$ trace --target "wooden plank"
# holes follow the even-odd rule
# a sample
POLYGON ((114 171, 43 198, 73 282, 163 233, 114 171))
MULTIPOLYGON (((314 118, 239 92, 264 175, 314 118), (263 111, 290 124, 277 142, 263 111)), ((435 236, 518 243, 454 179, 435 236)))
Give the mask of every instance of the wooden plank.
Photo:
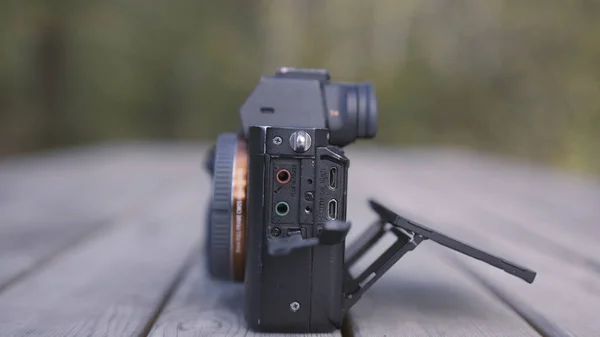
POLYGON ((373 286, 351 311, 350 325, 354 336, 527 336, 539 336, 536 332, 511 310, 506 307, 477 283, 436 256, 431 252, 439 248, 426 245, 406 256, 373 286))
MULTIPOLYGON (((600 235, 600 228, 598 224, 600 213, 600 180, 596 177, 577 176, 535 165, 519 163, 469 152, 425 152, 414 156, 419 169, 413 171, 433 185, 442 182, 448 185, 454 185, 456 192, 462 192, 461 196, 476 196, 482 192, 487 196, 483 200, 489 202, 491 207, 503 210, 507 213, 514 212, 530 217, 544 220, 545 227, 552 227, 562 230, 570 228, 574 224, 579 230, 571 234, 581 237, 600 235)), ((402 155, 401 165, 410 166, 412 155, 402 155)))
POLYGON ((93 227, 98 224, 88 223, 79 224, 77 223, 66 223, 62 222, 56 223, 49 222, 47 223, 30 224, 25 228, 14 226, 10 227, 6 226, 0 227, 0 292, 5 288, 36 267, 42 264, 58 254, 70 245, 82 239, 92 231, 93 227))
MULTIPOLYGON (((505 182, 477 178, 477 174, 471 174, 467 167, 454 170, 433 169, 445 166, 433 157, 427 160, 435 164, 421 167, 408 174, 405 178, 431 191, 444 191, 445 195, 451 194, 453 199, 461 198, 463 205, 470 205, 481 219, 500 220, 494 228, 498 234, 533 245, 543 252, 569 263, 577 263, 583 267, 600 273, 600 248, 596 243, 600 233, 600 192, 600 188, 596 186, 594 180, 590 180, 589 184, 581 184, 581 178, 573 178, 573 186, 567 186, 568 177, 558 176, 564 180, 557 186, 564 188, 565 192, 555 190, 550 194, 550 198, 564 199, 567 194, 569 202, 577 204, 579 209, 573 210, 568 207, 554 207, 543 200, 548 197, 548 189, 539 188, 533 179, 527 180, 520 179, 520 172, 514 167, 511 175, 501 172, 494 175, 505 177, 505 182), (526 189, 528 195, 524 196, 518 191, 526 189), (595 191, 598 196, 596 201, 591 200, 595 191), (597 187, 597 191, 592 190, 597 187), (535 195, 536 190, 539 195, 535 195)), ((452 164, 447 160, 447 166, 460 167, 457 163, 452 164)), ((540 168, 540 175, 549 174, 540 168)), ((488 171, 493 172, 493 167, 487 167, 488 171)), ((476 160, 471 158, 471 163, 476 160)), ((494 176, 492 172, 488 176, 494 176)), ((454 161, 460 162, 459 158, 454 161)))
MULTIPOLYGON (((423 246, 405 256, 367 292, 351 311, 351 325, 354 336, 393 336, 397 335, 418 336, 535 336, 539 335, 517 315, 471 278, 440 260, 434 252, 439 248, 430 243, 424 243, 423 246)), ((400 186, 388 181, 377 161, 363 153, 351 156, 352 164, 349 186, 349 215, 354 227, 349 238, 351 240, 359 235, 365 224, 375 219, 375 214, 367 207, 366 198, 375 195, 392 196, 403 192, 400 186)), ((373 249, 373 254, 380 254, 387 244, 373 249)))
POLYGON ((51 156, 42 161, 37 161, 33 158, 10 165, 4 165, 0 171, 0 183, 3 187, 11 183, 9 198, 5 199, 0 210, 0 291, 69 247, 111 224, 115 218, 129 212, 139 211, 136 207, 147 196, 154 197, 157 192, 163 193, 173 181, 202 173, 198 164, 200 160, 197 153, 185 147, 162 147, 134 148, 124 147, 105 148, 101 151, 91 149, 90 153, 97 154, 98 158, 77 151, 75 157, 59 156, 60 160, 51 156))
MULTIPOLYGON (((481 283, 491 291, 497 291, 500 296, 540 329, 551 335, 596 336, 600 335, 600 322, 595 318, 600 310, 600 286, 597 281, 597 274, 585 263, 569 256, 558 258, 557 253, 551 255, 546 247, 539 248, 539 242, 523 235, 521 229, 531 222, 540 227, 543 221, 529 218, 527 223, 514 226, 504 218, 485 213, 478 206, 482 204, 463 197, 454 185, 444 183, 447 174, 428 184, 422 184, 423 173, 432 165, 430 160, 424 162, 421 166, 411 157, 411 164, 405 166, 399 159, 397 164, 393 166, 397 177, 391 184, 397 191, 401 189, 404 193, 390 193, 388 189, 379 192, 382 197, 388 196, 389 206, 404 214, 433 228, 439 229, 465 241, 536 270, 539 274, 534 284, 530 285, 516 278, 504 275, 494 268, 451 252, 444 252, 442 256, 458 258, 452 260, 462 266, 467 266, 480 277, 481 283)), ((490 195, 481 191, 473 196, 484 201, 490 195)), ((462 177, 456 181, 467 184, 479 182, 466 180, 462 177)), ((564 244, 569 245, 569 236, 562 236, 564 244)), ((577 224, 571 224, 570 230, 577 231, 577 224)), ((516 219, 524 219, 517 212, 516 219)), ((376 176, 386 175, 381 170, 376 176)), ((532 202, 528 207, 536 207, 532 202)), ((512 197, 507 193, 506 198, 512 197)))
MULTIPOLYGON (((579 211, 587 208, 580 214, 570 208, 550 206, 542 199, 547 198, 547 189, 540 188, 530 180, 519 178, 521 173, 514 166, 512 175, 499 171, 494 174, 493 167, 484 166, 491 173, 484 173, 489 177, 501 177, 505 180, 492 179, 495 183, 491 184, 490 179, 480 177, 485 169, 472 169, 477 166, 475 157, 452 156, 448 153, 424 152, 420 154, 408 153, 383 156, 378 159, 386 166, 393 169, 386 171, 388 175, 396 175, 395 182, 406 190, 407 186, 413 186, 423 193, 430 191, 444 190, 454 199, 460 199, 462 204, 468 205, 490 221, 501 219, 502 224, 494 227, 499 231, 504 231, 504 234, 535 245, 547 253, 562 259, 577 260, 582 264, 600 271, 600 249, 595 238, 600 236, 600 208, 595 205, 600 204, 600 195, 594 202, 594 179, 587 186, 578 178, 569 179, 561 175, 562 182, 554 184, 569 191, 569 197, 565 198, 566 192, 562 193, 557 188, 550 194, 550 198, 564 199, 578 206, 579 211), (573 186, 566 187, 567 181, 574 181, 573 186), (522 195, 521 190, 529 191, 526 197, 522 195), (574 221, 575 213, 580 218, 574 221), (565 246, 564 241, 573 243, 565 246), (535 190, 539 195, 535 196, 535 190)), ((550 174, 540 167, 540 175, 550 174)), ((414 193, 410 188, 406 193, 414 193)), ((412 202, 407 197, 406 202, 412 202)))
POLYGON ((600 199, 600 179, 596 176, 570 173, 563 171, 550 169, 544 165, 522 162, 475 152, 465 152, 462 157, 452 155, 461 166, 465 164, 473 171, 477 171, 477 181, 486 182, 494 189, 537 202, 548 209, 562 213, 573 213, 584 217, 584 219, 597 218, 600 211, 595 207, 600 199), (503 184, 506 180, 510 180, 511 184, 503 184))
POLYGON ((41 270, 0 293, 0 336, 127 336, 143 334, 175 282, 186 258, 192 253, 198 254, 198 239, 202 228, 199 224, 207 197, 199 187, 207 185, 205 175, 197 174, 186 179, 182 176, 191 171, 182 171, 177 180, 180 188, 175 189, 176 193, 157 194, 154 200, 145 204, 141 211, 120 219, 118 224, 86 243, 72 248, 70 252, 53 261, 41 270))
MULTIPOLYGON (((534 284, 530 285, 519 280, 501 275, 495 269, 459 256, 458 262, 466 265, 484 277, 485 282, 500 289, 507 300, 521 310, 543 317, 557 327, 574 336, 598 336, 600 332, 600 324, 595 318, 600 310, 600 288, 597 275, 579 264, 571 264, 566 261, 549 256, 535 247, 498 234, 491 226, 474 229, 487 220, 480 218, 476 214, 453 203, 441 205, 435 216, 428 214, 431 223, 439 224, 444 223, 446 229, 467 242, 473 242, 489 251, 495 252, 508 259, 527 266, 537 271, 539 274, 534 284), (463 212, 459 219, 454 215, 457 210, 463 212), (454 209, 445 213, 446 207, 454 209)), ((422 199, 421 207, 428 207, 427 201, 422 199)), ((538 325, 547 326, 545 322, 533 322, 538 325)), ((514 237, 518 237, 518 233, 514 233, 514 237)))
POLYGON ((55 222, 75 222, 94 221, 112 214, 125 203, 153 190, 163 180, 172 178, 176 171, 189 166, 192 159, 200 169, 202 158, 189 147, 174 145, 118 146, 97 149, 91 148, 89 154, 85 152, 74 152, 72 157, 65 154, 53 156, 47 155, 42 159, 28 158, 7 162, 0 165, 0 192, 2 196, 0 200, 0 226, 45 222, 51 219, 55 222))
MULTIPOLYGON (((414 182, 427 182, 422 185, 431 191, 439 191, 443 195, 452 195, 452 199, 461 199, 461 204, 472 209, 471 213, 477 215, 481 222, 487 221, 497 234, 523 244, 532 245, 541 252, 567 263, 575 263, 586 269, 600 273, 600 248, 597 244, 597 238, 600 238, 600 211, 595 219, 589 218, 585 221, 573 221, 573 212, 565 209, 554 209, 550 213, 548 205, 533 197, 524 198, 515 193, 511 194, 509 188, 500 191, 492 186, 486 186, 473 178, 470 183, 458 187, 456 182, 463 178, 450 173, 442 174, 425 174, 422 169, 416 176, 412 176, 410 180, 414 182), (587 230, 583 229, 595 223, 595 230, 587 230)), ((483 229, 487 225, 480 225, 476 228, 483 229)), ((590 206, 591 207, 600 210, 599 206, 590 206)), ((596 211, 590 208, 590 214, 596 211)), ((600 205, 600 198, 596 204, 600 205)), ((530 188, 535 191, 534 186, 530 188)))

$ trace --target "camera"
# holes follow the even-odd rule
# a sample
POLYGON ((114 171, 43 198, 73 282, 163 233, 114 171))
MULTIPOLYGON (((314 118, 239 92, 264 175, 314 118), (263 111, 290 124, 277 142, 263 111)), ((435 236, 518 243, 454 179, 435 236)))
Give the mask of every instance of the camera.
POLYGON ((238 111, 242 126, 240 132, 221 133, 206 159, 205 167, 212 177, 211 199, 207 211, 206 226, 208 231, 205 244, 208 270, 212 277, 226 281, 244 283, 245 292, 244 311, 247 328, 260 332, 299 333, 324 333, 340 329, 345 316, 367 290, 406 253, 413 250, 423 241, 430 240, 501 269, 530 283, 535 279, 535 272, 504 259, 492 255, 399 215, 375 200, 368 201, 377 219, 355 242, 346 246, 346 236, 351 226, 347 218, 347 191, 350 162, 343 148, 359 139, 373 139, 377 133, 378 115, 375 91, 371 83, 345 83, 332 81, 327 69, 279 68, 273 76, 263 76, 238 111), (387 233, 393 234, 397 241, 355 277, 348 270, 387 233))

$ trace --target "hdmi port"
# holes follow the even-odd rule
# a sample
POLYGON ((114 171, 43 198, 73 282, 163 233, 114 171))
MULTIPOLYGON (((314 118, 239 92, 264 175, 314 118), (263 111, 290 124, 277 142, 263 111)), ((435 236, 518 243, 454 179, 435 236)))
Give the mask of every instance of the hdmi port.
POLYGON ((329 172, 329 186, 331 189, 335 189, 337 184, 337 170, 334 166, 334 168, 331 168, 329 172))
POLYGON ((329 201, 328 206, 328 218, 331 220, 335 220, 337 217, 337 201, 334 199, 333 199, 329 201))

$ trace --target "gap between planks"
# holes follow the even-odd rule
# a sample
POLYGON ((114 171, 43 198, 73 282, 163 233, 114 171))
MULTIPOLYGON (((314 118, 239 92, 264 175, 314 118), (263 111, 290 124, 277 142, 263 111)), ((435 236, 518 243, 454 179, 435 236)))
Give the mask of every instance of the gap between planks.
POLYGON ((156 195, 155 206, 147 205, 133 216, 119 219, 119 226, 114 226, 82 245, 73 248, 71 253, 53 261, 43 269, 0 294, 0 335, 57 336, 99 335, 106 336, 137 335, 145 329, 157 311, 173 283, 173 278, 181 268, 182 261, 196 248, 201 212, 205 199, 197 176, 191 177, 172 193, 156 195))
POLYGON ((0 213, 0 292, 71 248, 93 237, 120 218, 140 210, 139 206, 173 184, 173 177, 178 178, 186 170, 187 175, 192 176, 199 170, 198 165, 202 151, 194 151, 166 146, 138 147, 125 146, 89 148, 86 153, 81 150, 14 160, 0 164, 0 184, 13 186, 4 192, 3 208, 0 213), (59 208, 48 213, 40 204, 51 204, 59 208), (34 198, 27 197, 28 194, 35 194, 34 198))
POLYGON ((569 337, 569 335, 545 317, 531 307, 518 300, 513 296, 495 286, 476 271, 468 266, 456 257, 452 255, 443 254, 443 257, 463 271, 472 277, 482 286, 495 296, 507 306, 517 313, 525 321, 543 337, 569 337))
POLYGON ((0 284, 0 293, 43 268, 62 255, 93 239, 98 235, 108 230, 119 222, 135 216, 142 211, 141 206, 153 199, 158 192, 164 193, 167 189, 164 187, 175 188, 172 182, 167 182, 155 187, 154 190, 147 195, 129 203, 123 207, 120 211, 104 220, 97 221, 89 224, 82 232, 73 237, 64 237, 65 240, 60 240, 54 247, 50 247, 45 251, 43 255, 33 257, 33 262, 29 265, 23 266, 21 271, 17 271, 12 277, 7 277, 5 281, 0 284))
POLYGON ((172 299, 175 293, 181 285, 184 282, 185 278, 193 267, 193 264, 197 257, 198 252, 194 249, 188 257, 186 261, 183 265, 181 269, 177 273, 171 285, 167 290, 164 297, 157 307, 154 313, 140 334, 140 336, 149 336, 152 329, 156 323, 158 319, 163 313, 167 305, 172 299))
MULTIPOLYGON (((504 218, 482 212, 480 207, 488 201, 489 192, 483 189, 478 191, 472 187, 479 186, 476 181, 466 182, 472 185, 471 189, 479 200, 458 197, 463 191, 458 192, 452 186, 452 180, 448 174, 441 176, 425 175, 437 161, 428 158, 421 163, 413 158, 404 158, 401 160, 395 159, 395 164, 389 163, 384 170, 378 169, 373 175, 396 174, 390 189, 380 192, 388 198, 390 206, 401 214, 434 228, 468 242, 513 261, 532 268, 540 273, 533 285, 524 284, 521 280, 499 274, 500 271, 474 260, 460 256, 461 260, 496 289, 512 296, 504 296, 508 301, 517 297, 529 303, 528 307, 539 312, 528 315, 542 321, 552 320, 555 327, 545 331, 562 331, 573 336, 598 336, 600 325, 593 317, 600 308, 600 293, 593 291, 599 287, 596 273, 582 264, 559 257, 557 251, 549 255, 547 249, 538 247, 540 242, 521 234, 518 226, 510 232, 505 229, 511 226, 504 218), (390 193, 394 188, 402 193, 390 193)), ((550 226, 543 221, 530 217, 530 223, 541 229, 560 231, 560 227, 550 226)), ((561 237, 568 242, 569 236, 578 236, 576 227, 572 223, 569 231, 563 231, 561 237)), ((506 185, 503 193, 497 197, 512 198, 511 194, 505 191, 509 189, 506 185)), ((444 249, 444 254, 449 255, 453 253, 444 249)), ((536 203, 530 203, 528 207, 535 207, 536 203)), ((464 176, 457 181, 465 181, 464 176)), ((440 162, 437 167, 443 167, 440 162)))

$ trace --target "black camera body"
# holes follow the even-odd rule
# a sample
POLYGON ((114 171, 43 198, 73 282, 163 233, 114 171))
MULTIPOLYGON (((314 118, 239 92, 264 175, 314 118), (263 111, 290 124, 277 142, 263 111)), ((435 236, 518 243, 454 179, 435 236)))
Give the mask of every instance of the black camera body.
POLYGON ((307 333, 330 332, 341 328, 345 315, 367 290, 404 255, 428 239, 506 271, 530 283, 534 280, 536 273, 506 260, 492 255, 400 216, 374 200, 368 202, 378 218, 352 245, 346 245, 346 237, 351 223, 346 220, 349 161, 342 148, 360 138, 374 138, 377 128, 377 107, 374 89, 370 83, 355 84, 331 82, 328 70, 280 68, 274 76, 264 76, 240 109, 241 133, 222 133, 207 158, 206 167, 212 176, 212 195, 207 214, 206 254, 209 273, 215 278, 245 283, 245 320, 249 329, 262 332, 307 333), (387 233, 395 235, 397 241, 357 276, 350 275, 349 268, 387 233))
POLYGON ((311 245, 324 232, 324 223, 334 220, 346 221, 346 200, 348 160, 339 147, 329 145, 327 129, 306 128, 250 127, 248 138, 249 170, 246 261, 245 288, 246 294, 245 309, 247 325, 254 330, 300 332, 330 331, 334 328, 341 326, 343 306, 344 257, 344 240, 339 240, 328 245, 311 245), (295 237, 297 243, 309 243, 308 247, 287 251, 295 237))

